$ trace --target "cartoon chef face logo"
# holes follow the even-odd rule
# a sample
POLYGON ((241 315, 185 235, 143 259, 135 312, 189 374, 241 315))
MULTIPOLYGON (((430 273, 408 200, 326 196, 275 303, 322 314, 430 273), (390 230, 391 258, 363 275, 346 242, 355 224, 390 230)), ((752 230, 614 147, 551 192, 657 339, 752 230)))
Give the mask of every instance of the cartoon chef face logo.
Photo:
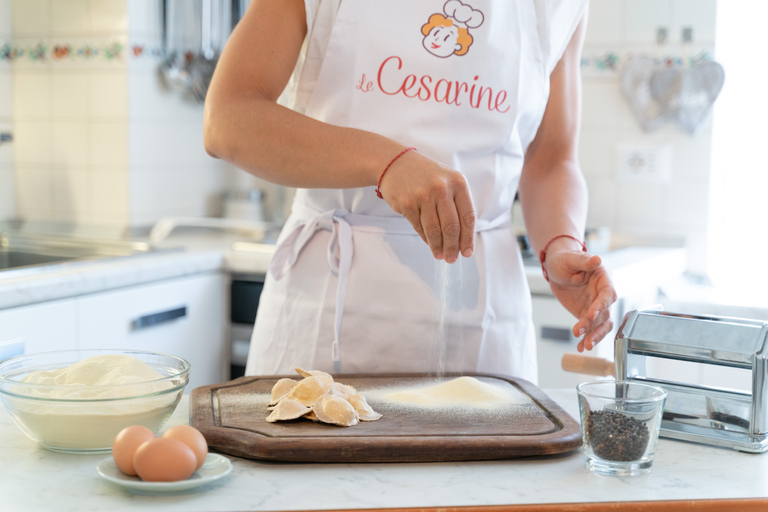
POLYGON ((469 5, 463 3, 459 0, 448 0, 443 7, 444 14, 436 13, 431 15, 428 22, 422 26, 421 31, 424 36, 423 45, 426 50, 437 57, 446 58, 452 55, 462 56, 467 53, 474 39, 468 30, 478 28, 484 22, 484 14, 479 10, 475 10, 469 5))

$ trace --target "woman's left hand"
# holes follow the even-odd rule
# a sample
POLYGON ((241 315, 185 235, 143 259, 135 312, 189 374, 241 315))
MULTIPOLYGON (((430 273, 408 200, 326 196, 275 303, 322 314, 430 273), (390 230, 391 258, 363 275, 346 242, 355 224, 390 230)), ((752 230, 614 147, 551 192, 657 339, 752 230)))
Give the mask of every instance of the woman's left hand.
POLYGON ((579 319, 573 328, 573 335, 582 338, 577 345, 577 351, 590 350, 612 330, 613 324, 610 318, 610 307, 618 298, 608 270, 602 265, 600 257, 578 250, 563 249, 547 252, 545 264, 554 295, 568 311, 579 319))

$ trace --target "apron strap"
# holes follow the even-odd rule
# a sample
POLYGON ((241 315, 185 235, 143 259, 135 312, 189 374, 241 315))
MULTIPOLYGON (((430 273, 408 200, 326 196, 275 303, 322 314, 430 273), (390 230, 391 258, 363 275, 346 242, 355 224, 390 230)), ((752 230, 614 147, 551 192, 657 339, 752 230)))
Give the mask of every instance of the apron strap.
POLYGON ((269 271, 277 281, 284 277, 297 261, 299 255, 305 246, 318 230, 324 230, 331 231, 331 237, 329 241, 326 254, 329 267, 338 277, 334 331, 334 339, 332 345, 332 358, 335 373, 341 373, 341 360, 340 337, 349 271, 350 271, 353 252, 352 228, 345 218, 348 214, 347 210, 337 209, 327 211, 298 225, 277 247, 269 266, 269 271))

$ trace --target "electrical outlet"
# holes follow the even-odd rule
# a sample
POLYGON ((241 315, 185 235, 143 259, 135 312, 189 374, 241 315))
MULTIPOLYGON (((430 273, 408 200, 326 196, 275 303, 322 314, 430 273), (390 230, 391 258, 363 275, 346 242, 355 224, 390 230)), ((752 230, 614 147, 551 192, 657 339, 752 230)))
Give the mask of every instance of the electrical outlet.
POLYGON ((669 182, 670 177, 671 146, 667 144, 656 145, 644 144, 619 144, 617 148, 618 166, 617 164, 618 180, 624 182, 659 183, 669 182))

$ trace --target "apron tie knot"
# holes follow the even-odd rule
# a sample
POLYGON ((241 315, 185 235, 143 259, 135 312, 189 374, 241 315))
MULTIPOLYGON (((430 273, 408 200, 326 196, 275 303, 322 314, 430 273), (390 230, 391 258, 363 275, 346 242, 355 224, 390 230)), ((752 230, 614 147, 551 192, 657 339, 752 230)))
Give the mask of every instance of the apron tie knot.
POLYGON ((300 224, 278 245, 269 266, 269 271, 277 281, 284 277, 296 262, 302 250, 318 230, 325 230, 331 232, 326 254, 329 267, 338 277, 334 333, 334 339, 332 345, 332 358, 335 373, 341 372, 340 336, 348 277, 351 266, 353 251, 352 229, 349 223, 345 218, 349 213, 346 209, 335 209, 327 211, 300 224))

